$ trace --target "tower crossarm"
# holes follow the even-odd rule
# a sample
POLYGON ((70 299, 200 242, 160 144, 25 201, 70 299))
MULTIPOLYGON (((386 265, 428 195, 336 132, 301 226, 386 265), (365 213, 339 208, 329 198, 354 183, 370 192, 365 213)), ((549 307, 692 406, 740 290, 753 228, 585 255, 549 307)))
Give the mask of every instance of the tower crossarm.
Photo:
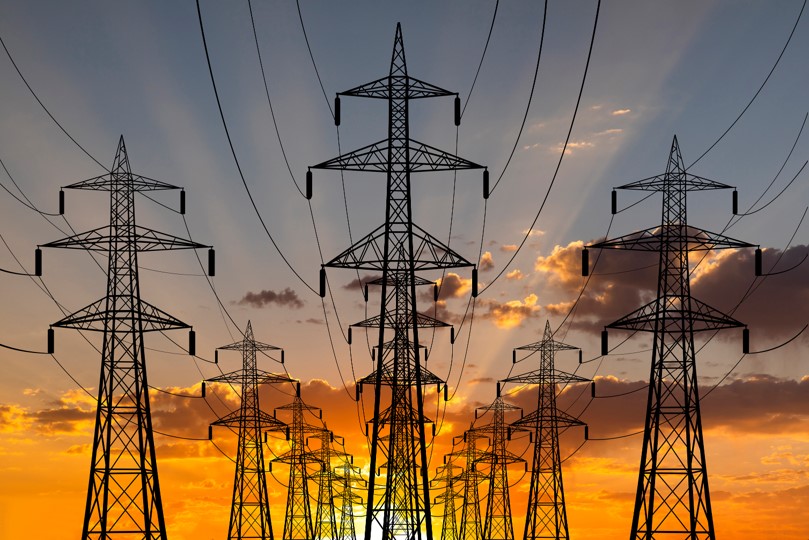
MULTIPOLYGON (((297 380, 288 376, 289 375, 272 373, 262 370, 256 369, 255 373, 257 384, 272 384, 290 382, 294 382, 297 380)), ((234 383, 242 383, 245 377, 245 370, 239 370, 206 379, 209 382, 234 383)), ((253 373, 248 376, 253 377, 253 373)))
POLYGON ((683 321, 691 321, 693 331, 708 331, 744 327, 745 324, 692 297, 685 299, 687 305, 683 305, 683 298, 679 296, 662 296, 608 325, 607 328, 621 329, 637 331, 670 333, 675 335, 683 332, 683 321))
MULTIPOLYGON (((406 88, 404 99, 417 99, 448 96, 456 95, 455 93, 405 74, 387 76, 339 93, 337 95, 368 98, 391 99, 391 88, 401 89, 406 88)), ((395 95, 397 99, 403 98, 397 90, 395 95)))
MULTIPOLYGON (((429 316, 418 312, 415 317, 411 317, 410 327, 417 326, 420 328, 437 328, 450 326, 449 324, 429 316)), ((378 328, 381 320, 381 316, 374 316, 354 324, 351 326, 369 328, 378 328)), ((389 312, 385 319, 389 319, 395 314, 389 312)))
POLYGON ((531 384, 562 384, 591 382, 591 380, 583 377, 558 370, 548 373, 543 370, 534 370, 529 372, 504 379, 499 382, 505 383, 508 382, 514 383, 531 384))
MULTIPOLYGON (((429 171, 441 171, 479 169, 484 168, 483 166, 432 146, 410 139, 407 142, 408 162, 390 161, 389 156, 391 152, 389 140, 385 139, 315 165, 311 169, 362 171, 366 171, 388 173, 394 168, 399 171, 406 166, 406 172, 413 173, 429 171)), ((397 144, 396 153, 403 152, 402 148, 397 144)))
MULTIPOLYGON (((405 385, 416 386, 416 380, 412 377, 405 378, 396 376, 397 370, 395 370, 394 361, 391 359, 384 362, 382 369, 382 374, 380 382, 384 386, 400 386, 405 385)), ((446 383, 443 379, 431 372, 423 366, 421 366, 421 386, 424 387, 431 385, 440 385, 446 383)), ((372 385, 377 383, 377 372, 375 371, 357 381, 361 385, 365 384, 372 385)), ((410 373, 415 373, 415 368, 411 366, 410 373)), ((400 358, 399 362, 403 361, 400 358)))
POLYGON ((357 242, 352 246, 324 265, 326 267, 377 271, 381 272, 386 265, 390 268, 405 267, 412 264, 415 271, 438 270, 475 266, 473 264, 418 226, 413 223, 412 227, 413 245, 413 258, 408 257, 406 253, 391 253, 386 262, 384 257, 386 232, 385 225, 381 226, 357 242))
MULTIPOLYGON (((119 188, 117 179, 111 177, 112 174, 121 174, 119 173, 109 173, 77 182, 63 187, 63 189, 89 190, 96 191, 114 191, 119 188)), ((165 190, 183 189, 180 187, 150 178, 139 175, 131 174, 131 185, 132 190, 138 192, 165 190)), ((126 182, 130 182, 129 178, 126 182)))
POLYGON ((246 424, 254 425, 259 428, 274 431, 282 431, 286 429, 287 424, 262 411, 258 411, 256 417, 251 414, 247 415, 241 410, 237 410, 231 412, 210 424, 213 426, 223 426, 238 429, 246 424))
POLYGON ((112 321, 139 320, 143 332, 190 328, 190 326, 147 302, 140 300, 140 311, 136 306, 123 303, 117 303, 109 302, 106 296, 52 324, 55 327, 92 331, 105 331, 105 325, 112 321), (107 306, 117 306, 111 309, 107 306))
POLYGON ((676 173, 669 172, 646 178, 617 187, 615 189, 627 190, 650 191, 658 191, 663 192, 670 188, 672 181, 672 177, 677 176, 677 183, 682 182, 684 191, 697 191, 727 189, 733 189, 733 186, 702 177, 686 173, 676 173))
POLYGON ((245 349, 253 349, 257 351, 280 350, 282 349, 279 347, 263 343, 245 339, 225 346, 217 347, 221 350, 232 350, 241 351, 245 349))
MULTIPOLYGON (((134 226, 135 233, 134 238, 127 240, 132 242, 133 248, 140 252, 173 250, 182 249, 196 249, 209 248, 210 246, 191 241, 180 237, 164 233, 140 226, 134 226)), ((115 235, 109 226, 104 226, 41 245, 40 247, 53 248, 79 249, 88 251, 109 252, 111 245, 120 240, 120 236, 115 235)))
POLYGON ((551 421, 559 427, 585 426, 586 423, 575 417, 563 411, 557 409, 549 415, 547 411, 534 411, 520 419, 509 424, 515 428, 533 430, 539 426, 546 425, 551 425, 551 421))
POLYGON ((608 249, 619 249, 658 252, 674 238, 681 242, 687 251, 705 251, 721 249, 755 247, 755 245, 728 237, 724 235, 693 227, 689 227, 679 224, 670 224, 647 229, 612 239, 599 242, 586 246, 587 248, 608 249))

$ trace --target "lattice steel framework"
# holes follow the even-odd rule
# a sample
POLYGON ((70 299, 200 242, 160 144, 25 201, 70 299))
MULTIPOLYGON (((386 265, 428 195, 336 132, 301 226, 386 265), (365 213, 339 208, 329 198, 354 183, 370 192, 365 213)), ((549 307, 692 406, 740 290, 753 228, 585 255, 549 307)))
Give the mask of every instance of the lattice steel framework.
POLYGON ((687 221, 686 194, 690 191, 727 189, 731 186, 687 173, 675 135, 665 173, 621 186, 617 189, 663 192, 662 222, 660 226, 594 244, 590 247, 659 252, 659 274, 657 295, 654 300, 611 324, 607 328, 652 332, 654 336, 647 408, 640 468, 631 532, 631 539, 669 538, 674 539, 715 539, 704 447, 699 400, 694 332, 739 327, 743 324, 691 296, 688 252, 753 247, 748 243, 689 226, 687 221))
POLYGON ((286 425, 260 409, 258 387, 263 384, 293 383, 291 377, 259 370, 257 366, 257 351, 281 350, 277 347, 255 341, 251 322, 248 323, 242 340, 218 349, 241 351, 243 362, 242 369, 212 378, 207 381, 241 386, 241 401, 239 409, 230 413, 210 425, 215 426, 224 426, 238 431, 238 441, 232 501, 228 532, 228 539, 252 539, 273 540, 273 535, 267 487, 262 437, 262 431, 284 429, 286 425))
POLYGON ((208 246, 139 226, 135 222, 135 192, 181 189, 154 179, 132 174, 124 140, 121 136, 111 172, 69 185, 63 188, 110 192, 110 224, 46 244, 39 247, 78 249, 104 253, 108 257, 107 292, 103 298, 52 324, 56 327, 103 332, 102 359, 92 450, 91 468, 82 533, 83 539, 133 538, 162 539, 166 537, 149 404, 143 332, 177 329, 190 329, 189 325, 141 299, 138 275, 138 252, 204 248, 208 246))
POLYGON ((287 428, 290 448, 287 452, 273 459, 273 462, 280 462, 289 465, 289 479, 287 489, 287 503, 283 533, 283 540, 311 540, 315 538, 315 529, 312 515, 309 486, 312 476, 310 469, 315 466, 319 468, 320 464, 307 445, 307 434, 320 434, 324 428, 307 423, 305 417, 306 413, 321 415, 319 408, 306 404, 302 399, 300 393, 300 383, 296 387, 296 392, 292 402, 276 408, 275 411, 290 411, 292 419, 287 428))
POLYGON ((516 429, 527 431, 533 435, 534 446, 524 535, 524 539, 569 539, 569 533, 565 502, 558 432, 572 426, 581 426, 585 423, 557 408, 557 390, 559 384, 582 383, 591 380, 555 369, 555 355, 557 351, 575 350, 579 349, 553 339, 550 323, 546 322, 543 339, 538 342, 516 348, 539 353, 539 369, 504 379, 503 383, 531 384, 537 386, 537 409, 511 425, 516 429))
POLYGON ((434 499, 437 504, 443 504, 443 513, 441 529, 441 540, 458 540, 458 529, 456 505, 456 501, 459 497, 458 491, 456 487, 460 479, 460 471, 461 467, 455 464, 452 458, 453 456, 449 455, 450 460, 446 460, 445 465, 439 466, 436 471, 436 476, 433 480, 434 484, 443 485, 444 491, 434 499))
POLYGON ((424 385, 444 383, 421 364, 418 329, 448 326, 443 322, 417 312, 415 286, 432 283, 416 276, 415 271, 475 266, 412 222, 410 175, 415 172, 482 168, 472 162, 410 139, 409 134, 409 100, 454 95, 449 91, 408 76, 400 24, 397 25, 389 75, 337 95, 387 99, 389 115, 388 137, 382 141, 319 164, 311 168, 383 172, 387 177, 386 216, 385 223, 323 266, 379 271, 383 276, 371 283, 381 286, 380 314, 355 325, 379 330, 375 372, 357 382, 374 385, 374 410, 371 423, 370 476, 368 487, 365 539, 422 539, 432 540, 427 451, 423 397, 424 385), (382 386, 390 388, 390 405, 383 407, 382 386), (375 476, 385 470, 382 490, 375 476))
POLYGON ((481 540, 483 536, 483 522, 481 514, 480 486, 486 477, 477 469, 477 462, 487 454, 477 447, 477 442, 482 439, 489 439, 486 435, 471 427, 463 434, 464 447, 457 457, 461 457, 464 461, 464 468, 459 479, 462 483, 463 495, 460 524, 458 534, 458 540, 481 540))
POLYGON ((361 477, 361 470, 357 467, 353 466, 350 461, 344 461, 335 468, 336 478, 335 499, 340 501, 340 515, 339 534, 338 538, 341 540, 356 540, 356 529, 354 521, 354 506, 363 504, 363 498, 354 492, 354 484, 366 484, 365 480, 361 477))
POLYGON ((490 424, 473 428, 478 432, 487 434, 490 439, 490 446, 488 451, 476 460, 476 465, 488 464, 489 470, 487 477, 488 487, 486 502, 486 509, 483 527, 483 540, 513 540, 514 536, 508 476, 508 465, 524 462, 522 458, 511 452, 506 448, 510 437, 510 427, 506 420, 506 414, 510 412, 521 411, 519 407, 505 402, 500 394, 500 383, 497 387, 497 396, 494 402, 487 406, 478 408, 477 411, 484 415, 491 413, 490 424))

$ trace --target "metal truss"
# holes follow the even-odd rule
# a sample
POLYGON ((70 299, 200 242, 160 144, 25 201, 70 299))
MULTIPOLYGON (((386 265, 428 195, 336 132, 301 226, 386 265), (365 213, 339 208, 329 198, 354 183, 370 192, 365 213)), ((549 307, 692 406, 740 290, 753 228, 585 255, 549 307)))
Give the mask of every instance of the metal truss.
MULTIPOLYGON (((410 174, 418 172, 483 168, 472 162, 409 138, 409 102, 413 99, 456 95, 456 125, 459 120, 457 94, 409 76, 407 70, 401 28, 397 25, 389 73, 384 77, 338 94, 334 118, 339 125, 339 95, 383 99, 388 102, 388 136, 385 140, 321 163, 310 168, 381 172, 387 176, 385 223, 323 266, 333 268, 363 269, 381 272, 382 277, 372 283, 381 287, 380 314, 356 325, 379 328, 375 373, 358 380, 358 392, 364 384, 374 386, 374 411, 371 418, 370 463, 371 472, 367 490, 365 539, 432 540, 431 501, 429 490, 427 445, 425 425, 431 421, 424 416, 424 387, 428 384, 444 385, 443 380, 424 368, 418 336, 419 329, 442 327, 446 324, 418 312, 415 286, 432 283, 415 275, 419 271, 475 266, 412 222, 410 174)), ((322 274, 322 290, 326 284, 322 274)))
POLYGON ((641 459, 630 539, 715 540, 700 410, 694 331, 740 327, 744 324, 691 297, 688 252, 693 251, 753 247, 753 245, 689 226, 687 222, 686 193, 693 191, 727 189, 731 186, 686 173, 676 136, 674 137, 665 173, 616 188, 663 192, 662 221, 660 227, 593 244, 589 247, 659 252, 659 275, 656 299, 632 313, 614 322, 606 327, 654 333, 649 389, 641 459))
POLYGON ((543 539, 569 540, 569 532, 565 500, 559 442, 559 431, 572 426, 581 426, 586 424, 557 408, 557 389, 559 384, 583 383, 591 380, 575 375, 555 369, 555 354, 560 351, 575 350, 579 348, 554 340, 549 322, 546 322, 543 339, 538 342, 516 348, 539 353, 539 369, 505 379, 500 382, 537 385, 537 409, 511 425, 513 429, 530 432, 534 445, 524 536, 524 540, 543 539))
POLYGON ((135 538, 166 539, 166 530, 157 467, 149 402, 143 332, 187 328, 191 326, 140 299, 137 252, 204 248, 208 246, 139 226, 135 222, 135 192, 181 189, 175 186, 132 173, 123 137, 121 136, 110 173, 69 185, 63 189, 102 191, 110 193, 110 225, 39 246, 105 252, 108 258, 106 296, 57 322, 51 326, 103 332, 102 358, 92 450, 91 467, 82 532, 82 539, 135 538))
POLYGON ((272 540, 273 536, 267 487, 262 435, 264 430, 283 430, 286 425, 261 410, 258 391, 261 384, 274 384, 295 382, 289 376, 265 372, 257 368, 257 351, 281 350, 274 346, 255 341, 251 322, 248 322, 243 339, 238 342, 218 348, 242 352, 242 369, 209 379, 207 381, 241 385, 241 401, 239 409, 228 414, 213 422, 211 426, 225 426, 237 431, 238 437, 233 493, 228 532, 228 540, 252 539, 272 540))

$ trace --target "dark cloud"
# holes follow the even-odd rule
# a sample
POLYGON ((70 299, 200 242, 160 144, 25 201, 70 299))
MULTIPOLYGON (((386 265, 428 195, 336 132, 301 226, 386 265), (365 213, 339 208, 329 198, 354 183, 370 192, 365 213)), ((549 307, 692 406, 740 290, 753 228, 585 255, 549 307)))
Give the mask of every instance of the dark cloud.
POLYGON ((238 301, 238 305, 247 305, 257 308, 261 308, 272 303, 281 306, 286 306, 297 309, 303 307, 304 303, 298 296, 296 292, 289 288, 285 288, 283 291, 277 292, 270 290, 266 290, 256 293, 248 291, 242 299, 238 301))
POLYGON ((342 286, 343 289, 350 290, 362 290, 367 282, 382 278, 381 275, 365 275, 354 279, 348 283, 342 286))
MULTIPOLYGON (((763 269, 765 273, 773 273, 794 268, 784 273, 754 280, 754 250, 748 249, 735 251, 719 258, 704 271, 696 274, 692 284, 692 294, 704 302, 726 312, 732 310, 743 297, 749 286, 755 281, 755 287, 732 316, 750 327, 754 351, 774 343, 767 338, 781 339, 795 335, 809 320, 809 261, 803 261, 809 254, 809 246, 799 245, 786 250, 768 249, 763 250, 763 269)), ((804 332, 803 340, 809 340, 809 333, 804 332)))

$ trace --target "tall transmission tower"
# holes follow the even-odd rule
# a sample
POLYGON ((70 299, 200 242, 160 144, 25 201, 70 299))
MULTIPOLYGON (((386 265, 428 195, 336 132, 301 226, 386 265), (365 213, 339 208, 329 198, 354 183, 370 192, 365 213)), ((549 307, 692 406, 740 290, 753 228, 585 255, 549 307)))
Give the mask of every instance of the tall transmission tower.
MULTIPOLYGON (((124 140, 121 136, 112 168, 109 173, 69 185, 65 188, 110 192, 110 224, 46 244, 39 247, 79 249, 104 253, 108 259, 106 296, 51 325, 56 327, 103 332, 102 359, 92 451, 91 468, 82 534, 83 539, 121 537, 153 539, 167 538, 161 499, 149 402, 143 332, 177 329, 191 329, 189 325, 141 299, 138 272, 138 252, 204 248, 208 246, 136 225, 135 220, 135 192, 181 189, 160 181, 132 174, 124 140)), ((189 354, 194 354, 194 332, 190 331, 189 354)), ((213 273, 213 250, 209 255, 209 274, 213 273)), ((60 211, 64 205, 64 192, 60 191, 60 211)), ((181 212, 184 212, 184 192, 181 192, 181 212)), ((41 269, 41 251, 37 248, 38 265, 41 269)))
MULTIPOLYGON (((318 487, 316 512, 314 526, 315 538, 336 540, 342 536, 341 529, 343 522, 338 523, 336 515, 336 501, 342 499, 341 512, 352 520, 350 526, 353 530, 353 510, 352 506, 356 500, 350 485, 358 476, 356 470, 352 469, 353 456, 335 448, 335 441, 340 440, 344 448, 344 439, 330 431, 324 422, 323 429, 309 439, 319 440, 319 447, 312 452, 313 458, 320 466, 320 470, 312 474, 312 478, 317 482, 318 487), (338 467, 333 466, 335 459, 339 463, 338 467)), ((347 535, 356 534, 348 530, 347 535)))
MULTIPOLYGON (((443 327, 447 324, 420 313, 417 308, 416 286, 433 283, 417 276, 415 272, 475 266, 412 222, 410 174, 425 171, 441 171, 482 168, 477 164, 409 138, 409 106, 410 100, 455 95, 455 124, 460 122, 460 100, 456 94, 409 76, 406 65, 401 26, 397 24, 389 75, 338 94, 335 105, 335 123, 340 124, 339 96, 353 96, 388 100, 388 137, 381 141, 316 165, 311 168, 382 172, 387 178, 385 223, 323 266, 321 270, 321 295, 325 295, 325 267, 380 271, 382 277, 370 283, 381 287, 380 314, 353 326, 378 329, 379 335, 375 350, 376 370, 357 383, 374 385, 374 406, 371 441, 365 540, 373 538, 432 539, 427 450, 423 396, 424 385, 441 385, 444 381, 424 368, 420 356, 419 329, 443 327), (383 406, 382 386, 390 388, 389 406, 383 406), (384 470, 384 484, 380 490, 375 476, 384 470)), ((307 174, 307 194, 311 195, 311 169, 307 174)), ((477 289, 476 268, 473 272, 473 295, 477 289)))
POLYGON ((477 464, 489 464, 487 501, 483 529, 483 540, 513 540, 514 536, 508 476, 508 465, 525 461, 521 458, 507 449, 507 443, 510 437, 510 428, 506 420, 507 412, 522 411, 519 407, 505 402, 500 394, 500 383, 497 383, 497 396, 494 402, 487 406, 478 408, 476 412, 484 414, 491 413, 491 419, 489 425, 473 428, 477 431, 488 434, 490 438, 490 450, 477 460, 477 464))
MULTIPOLYGON (((500 382, 537 385, 537 410, 512 423, 512 427, 528 431, 533 437, 534 449, 525 526, 524 539, 544 539, 569 540, 569 535, 564 493, 558 431, 573 426, 580 426, 585 424, 557 407, 557 384, 583 383, 591 380, 555 369, 555 355, 557 351, 580 350, 576 347, 554 340, 550 325, 546 320, 543 340, 515 349, 539 352, 539 369, 505 379, 500 382)), ((514 362, 522 361, 517 359, 515 353, 514 362)))
POLYGON ((215 426, 224 426, 238 431, 238 442, 232 501, 228 532, 228 539, 239 539, 256 538, 264 540, 272 540, 273 536, 268 495, 262 437, 262 430, 282 430, 287 426, 260 409, 258 390, 260 385, 293 382, 290 377, 259 370, 257 366, 257 351, 281 350, 274 346, 255 341, 252 326, 249 320, 242 340, 217 349, 238 351, 242 352, 242 369, 212 378, 207 381, 241 385, 241 401, 239 409, 230 413, 210 425, 215 426))
POLYGON ((306 404, 302 399, 300 393, 300 383, 297 383, 295 395, 292 402, 276 408, 276 411, 291 411, 292 419, 287 428, 290 450, 274 459, 273 462, 280 462, 289 465, 289 475, 286 512, 283 533, 283 540, 311 540, 315 538, 315 531, 311 508, 309 485, 311 479, 310 466, 321 466, 309 450, 307 443, 307 434, 318 434, 322 432, 322 427, 309 424, 305 418, 305 413, 316 414, 320 417, 320 409, 306 404))
MULTIPOLYGON (((602 337, 602 354, 608 353, 606 328, 651 332, 654 336, 644 437, 631 533, 631 539, 674 538, 715 539, 704 447, 699 398, 694 332, 741 327, 745 325, 691 296, 688 252, 755 247, 751 244, 687 225, 686 192, 732 188, 727 185, 687 173, 675 135, 671 148, 665 173, 621 186, 617 189, 663 192, 662 222, 660 226, 594 244, 588 247, 658 252, 659 256, 659 276, 656 299, 605 327, 602 337)), ((756 269, 759 274, 761 251, 756 249, 756 269)), ((748 332, 745 327, 743 336, 745 353, 748 348, 748 332)), ((582 267, 586 275, 588 264, 585 247, 582 267)), ((738 204, 734 190, 734 213, 738 204)), ((616 205, 613 190, 613 213, 616 205)))

